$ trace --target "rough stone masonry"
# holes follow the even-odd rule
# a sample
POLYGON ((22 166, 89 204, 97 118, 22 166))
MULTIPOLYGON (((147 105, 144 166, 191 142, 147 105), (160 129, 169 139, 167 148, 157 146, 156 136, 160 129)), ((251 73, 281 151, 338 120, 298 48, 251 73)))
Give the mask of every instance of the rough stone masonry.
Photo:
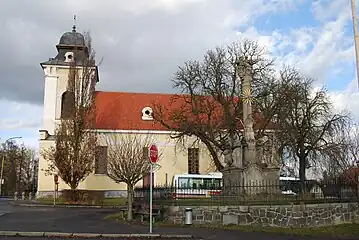
MULTIPOLYGON (((359 209, 357 203, 337 203, 333 204, 318 204, 308 205, 301 207, 300 205, 272 206, 205 206, 189 207, 193 209, 193 224, 220 224, 227 225, 231 224, 242 225, 258 225, 267 226, 290 227, 313 227, 353 222, 359 220, 359 209)), ((168 214, 167 218, 171 223, 178 224, 184 224, 185 208, 185 206, 170 206, 168 209, 168 214)))

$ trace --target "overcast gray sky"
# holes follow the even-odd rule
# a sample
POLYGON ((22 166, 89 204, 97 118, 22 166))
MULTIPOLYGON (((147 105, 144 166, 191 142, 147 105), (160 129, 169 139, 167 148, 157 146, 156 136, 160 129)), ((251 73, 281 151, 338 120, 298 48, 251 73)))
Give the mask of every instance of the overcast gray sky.
POLYGON ((201 57, 206 49, 210 48, 217 44, 221 44, 228 38, 233 38, 236 34, 231 30, 236 25, 230 24, 226 27, 226 20, 231 12, 237 12, 239 17, 238 22, 246 22, 245 11, 250 10, 251 4, 244 4, 243 8, 235 10, 235 1, 214 1, 188 0, 166 1, 150 0, 123 1, 119 0, 95 1, 88 0, 72 1, 26 1, 17 0, 13 1, 2 1, 0 5, 1 21, 2 25, 1 37, 2 41, 0 51, 1 56, 7 56, 0 59, 1 82, 2 86, 0 92, 1 96, 8 99, 26 101, 41 104, 43 85, 42 73, 38 63, 56 55, 55 46, 63 32, 70 31, 73 23, 73 15, 77 14, 77 25, 78 31, 90 30, 92 34, 95 48, 99 58, 105 58, 100 70, 101 78, 100 89, 108 89, 120 91, 139 91, 172 92, 171 85, 169 79, 179 63, 188 59, 201 57))
POLYGON ((104 58, 100 70, 99 90, 142 92, 173 92, 170 79, 180 64, 189 59, 200 59, 208 49, 234 41, 244 37, 255 39, 268 48, 279 64, 289 63, 318 78, 318 83, 328 85, 337 106, 358 109, 359 105, 353 83, 355 77, 353 47, 351 29, 349 1, 339 0, 163 0, 64 0, 60 1, 48 0, 2 0, 0 4, 0 74, 0 112, 7 112, 0 117, 0 138, 21 134, 27 142, 36 145, 38 131, 41 127, 44 80, 39 63, 57 55, 55 46, 64 32, 70 31, 73 23, 73 14, 77 15, 77 31, 90 30, 98 58, 104 58), (350 106, 345 105, 349 100, 350 106))

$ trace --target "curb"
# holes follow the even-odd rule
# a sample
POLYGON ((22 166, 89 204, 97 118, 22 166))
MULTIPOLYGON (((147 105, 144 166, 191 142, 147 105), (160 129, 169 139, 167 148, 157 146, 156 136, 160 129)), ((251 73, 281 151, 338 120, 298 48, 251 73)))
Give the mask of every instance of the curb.
POLYGON ((28 207, 43 207, 62 208, 86 208, 105 209, 120 209, 125 207, 123 206, 108 206, 90 205, 73 205, 59 204, 55 205, 49 204, 39 204, 23 203, 19 203, 9 202, 8 204, 15 206, 28 207))
POLYGON ((132 237, 141 238, 148 238, 146 239, 155 238, 159 238, 182 239, 193 239, 195 238, 191 235, 181 235, 159 234, 112 234, 90 233, 76 233, 54 232, 27 232, 7 231, 0 231, 0 236, 7 237, 50 237, 54 238, 59 237, 59 238, 64 237, 68 238, 72 237, 77 238, 128 238, 132 237))

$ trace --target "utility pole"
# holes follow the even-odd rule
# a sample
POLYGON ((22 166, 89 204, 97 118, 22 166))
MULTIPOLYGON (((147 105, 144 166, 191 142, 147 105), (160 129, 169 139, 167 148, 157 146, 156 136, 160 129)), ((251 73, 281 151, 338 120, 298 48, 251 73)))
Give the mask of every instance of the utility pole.
POLYGON ((356 0, 351 0, 352 19, 353 23, 354 41, 355 46, 356 62, 356 69, 357 75, 358 87, 359 89, 359 42, 358 25, 357 17, 356 4, 356 0))

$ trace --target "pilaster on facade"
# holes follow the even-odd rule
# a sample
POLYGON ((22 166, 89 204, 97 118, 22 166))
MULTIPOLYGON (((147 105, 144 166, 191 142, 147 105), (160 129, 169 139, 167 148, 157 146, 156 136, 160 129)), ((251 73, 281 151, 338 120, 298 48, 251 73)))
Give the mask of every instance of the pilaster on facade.
POLYGON ((44 101, 43 124, 43 125, 42 129, 47 131, 50 135, 54 135, 54 124, 56 116, 57 98, 57 90, 59 77, 57 75, 57 71, 55 66, 43 66, 45 77, 44 101))

